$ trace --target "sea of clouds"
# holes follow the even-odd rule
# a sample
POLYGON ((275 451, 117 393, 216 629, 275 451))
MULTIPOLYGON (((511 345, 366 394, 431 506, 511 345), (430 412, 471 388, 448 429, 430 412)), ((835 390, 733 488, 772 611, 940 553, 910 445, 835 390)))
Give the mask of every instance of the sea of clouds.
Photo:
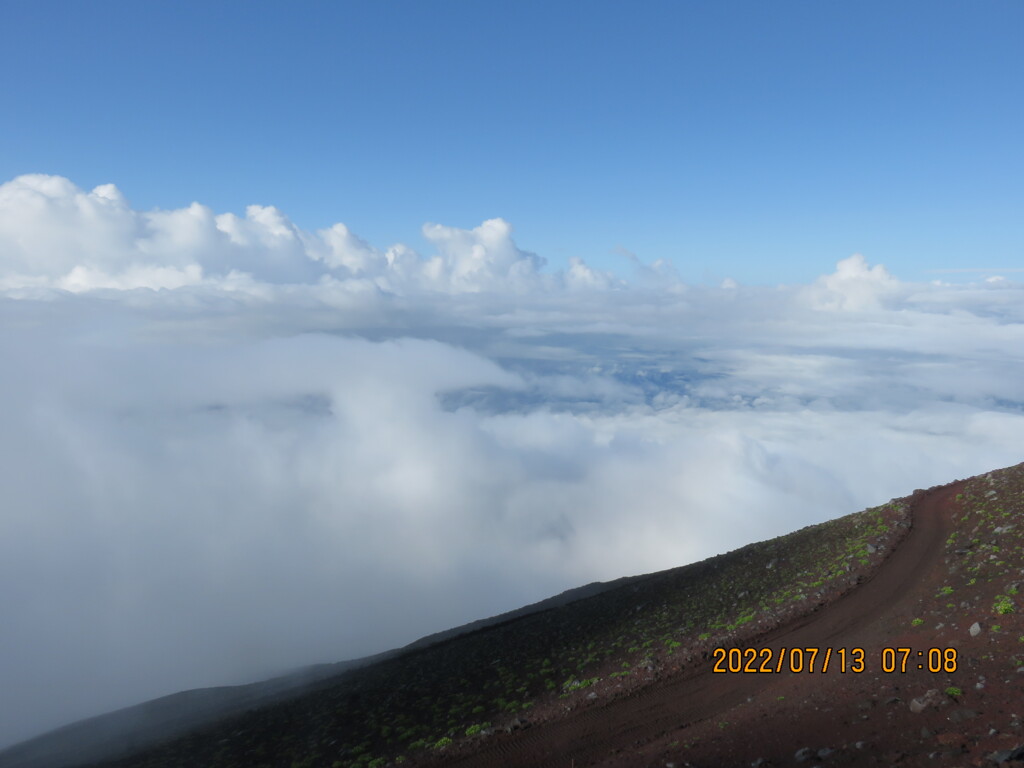
POLYGON ((586 582, 673 567, 941 483, 1024 460, 1024 284, 1000 277, 973 284, 908 284, 858 255, 823 265, 823 276, 809 284, 771 287, 687 285, 666 263, 635 263, 632 278, 618 278, 575 259, 562 271, 516 246, 509 223, 494 218, 471 230, 425 224, 430 253, 366 243, 344 225, 304 232, 274 207, 250 206, 243 217, 194 204, 182 210, 136 211, 113 184, 85 191, 59 176, 30 175, 0 185, 0 703, 0 747, 71 720, 182 689, 247 681, 308 664, 355 657, 404 644, 422 635, 519 606, 586 582))

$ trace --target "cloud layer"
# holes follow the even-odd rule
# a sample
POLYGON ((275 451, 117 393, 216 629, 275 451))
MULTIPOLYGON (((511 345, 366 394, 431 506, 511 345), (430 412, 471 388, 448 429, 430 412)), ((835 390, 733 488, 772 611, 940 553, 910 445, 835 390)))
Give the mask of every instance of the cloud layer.
MULTIPOLYGON (((231 213, 217 214, 199 202, 179 210, 136 212, 115 185, 105 184, 85 193, 66 178, 38 174, 21 176, 0 186, 0 250, 3 254, 3 288, 53 287, 77 293, 94 289, 170 288, 203 285, 235 290, 256 281, 274 284, 354 279, 387 291, 429 290, 457 293, 493 290, 533 291, 546 283, 539 274, 544 260, 515 246, 508 222, 494 218, 469 231, 435 224, 424 224, 423 235, 436 249, 436 254, 425 259, 401 243, 382 250, 365 242, 341 223, 314 233, 302 231, 274 206, 248 205, 244 218, 231 213)), ((601 285, 601 277, 581 263, 562 276, 561 284, 601 285)))
POLYGON ((508 223, 496 218, 468 231, 429 223, 423 229, 434 253, 370 245, 342 224, 309 234, 273 207, 251 206, 244 218, 195 205, 176 211, 136 212, 112 184, 85 193, 61 177, 27 176, 0 186, 0 454, 5 503, 0 530, 0 745, 96 712, 188 687, 241 682, 297 666, 371 653, 458 623, 496 613, 587 581, 672 567, 935 484, 1021 460, 1024 425, 1024 285, 1007 280, 961 285, 907 283, 854 255, 810 285, 767 288, 686 286, 667 265, 637 265, 629 284, 574 261, 566 271, 545 271, 543 259, 517 248, 508 223))

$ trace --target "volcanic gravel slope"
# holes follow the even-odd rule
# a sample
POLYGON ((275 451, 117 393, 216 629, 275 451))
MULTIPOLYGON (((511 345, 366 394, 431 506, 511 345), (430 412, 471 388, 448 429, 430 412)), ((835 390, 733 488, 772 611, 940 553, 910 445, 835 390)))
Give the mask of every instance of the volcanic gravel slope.
POLYGON ((437 759, 434 766, 609 766, 918 765, 941 766, 991 765, 1013 757, 1009 764, 1024 765, 1024 732, 1024 634, 1019 593, 1024 580, 1021 530, 1024 525, 1024 469, 1024 465, 916 494, 911 498, 912 531, 869 580, 848 594, 775 630, 737 643, 737 647, 762 649, 754 666, 789 664, 793 656, 781 656, 784 648, 820 649, 815 672, 713 672, 715 658, 622 697, 601 701, 561 718, 494 740, 472 753, 437 759), (903 653, 884 649, 910 648, 906 671, 885 672, 886 663, 902 666, 903 653), (833 649, 827 673, 821 670, 828 648, 833 649), (853 648, 863 649, 863 672, 860 668, 853 648), (838 649, 847 649, 845 673, 838 649), (956 649, 955 666, 948 648, 956 649))
POLYGON ((385 766, 569 766, 921 765, 960 766, 989 764, 1024 744, 1019 715, 1024 716, 1024 601, 1018 593, 1024 578, 1024 464, 927 491, 684 567, 632 579, 576 602, 502 622, 330 678, 289 700, 261 706, 129 755, 130 733, 123 739, 123 758, 94 765, 123 768, 182 766, 289 768, 381 768, 385 766), (716 648, 757 649, 774 668, 786 648, 820 648, 814 672, 714 673, 716 648), (910 648, 906 672, 885 672, 883 664, 903 658, 886 648, 910 648), (956 670, 927 671, 929 661, 943 667, 949 647, 956 650, 956 670), (855 648, 863 649, 863 671, 854 670, 855 648), (827 649, 833 649, 827 673, 821 670, 827 649))

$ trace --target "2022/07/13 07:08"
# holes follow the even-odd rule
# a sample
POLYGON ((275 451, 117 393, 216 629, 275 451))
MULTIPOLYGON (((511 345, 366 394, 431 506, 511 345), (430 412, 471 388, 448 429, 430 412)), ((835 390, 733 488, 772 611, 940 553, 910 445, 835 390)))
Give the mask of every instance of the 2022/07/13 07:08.
POLYGON ((909 670, 952 673, 957 671, 958 651, 953 647, 917 650, 907 647, 886 647, 870 659, 877 662, 877 666, 868 665, 868 656, 863 648, 782 647, 778 648, 715 648, 713 652, 714 666, 712 671, 716 673, 826 673, 830 670, 845 673, 861 673, 878 669, 885 673, 905 673, 909 670))

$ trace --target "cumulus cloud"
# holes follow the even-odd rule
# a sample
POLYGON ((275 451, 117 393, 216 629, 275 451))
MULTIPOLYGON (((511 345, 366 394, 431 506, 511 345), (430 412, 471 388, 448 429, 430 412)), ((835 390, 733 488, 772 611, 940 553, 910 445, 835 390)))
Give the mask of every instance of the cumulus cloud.
POLYGON ((201 283, 206 275, 226 276, 234 269, 267 281, 301 281, 315 275, 305 251, 302 235, 276 209, 250 205, 244 220, 231 214, 218 215, 198 202, 180 210, 135 212, 114 185, 106 184, 86 193, 62 177, 26 174, 0 186, 0 251, 3 255, 0 287, 49 286, 77 292, 99 288, 173 288, 201 283))
POLYGON ((811 285, 778 288, 686 286, 668 267, 655 265, 628 283, 574 261, 565 272, 546 272, 541 258, 517 248, 508 223, 496 218, 469 230, 427 224, 424 233, 436 252, 425 257, 400 244, 379 249, 340 224, 313 234, 298 229, 276 208, 252 205, 241 218, 196 205, 176 211, 136 212, 110 184, 85 193, 65 179, 30 175, 0 186, 0 457, 6 508, 0 522, 0 745, 64 722, 188 687, 243 682, 294 667, 368 654, 589 581, 672 567, 943 482, 1019 461, 1024 418, 1024 285, 1008 280, 960 285, 912 285, 854 256, 811 285))
POLYGON ((540 275, 543 259, 516 246, 509 223, 493 218, 470 230, 431 224, 423 225, 423 236, 436 248, 436 254, 425 258, 400 243, 383 250, 371 246, 341 222, 314 233, 301 230, 274 206, 248 205, 244 218, 231 213, 217 214, 199 202, 178 210, 134 211, 114 184, 105 184, 85 193, 66 178, 37 174, 21 176, 0 186, 0 288, 51 287, 77 292, 95 289, 168 288, 205 284, 220 288, 239 287, 239 275, 272 284, 307 284, 323 279, 360 278, 388 291, 426 290, 453 293, 505 290, 527 291, 553 284, 540 275))
POLYGON ((899 289, 898 283, 882 265, 868 266, 866 259, 860 254, 855 254, 838 262, 835 273, 821 277, 808 293, 814 306, 825 309, 844 310, 857 310, 876 309, 882 306, 886 299, 894 295, 899 289))

